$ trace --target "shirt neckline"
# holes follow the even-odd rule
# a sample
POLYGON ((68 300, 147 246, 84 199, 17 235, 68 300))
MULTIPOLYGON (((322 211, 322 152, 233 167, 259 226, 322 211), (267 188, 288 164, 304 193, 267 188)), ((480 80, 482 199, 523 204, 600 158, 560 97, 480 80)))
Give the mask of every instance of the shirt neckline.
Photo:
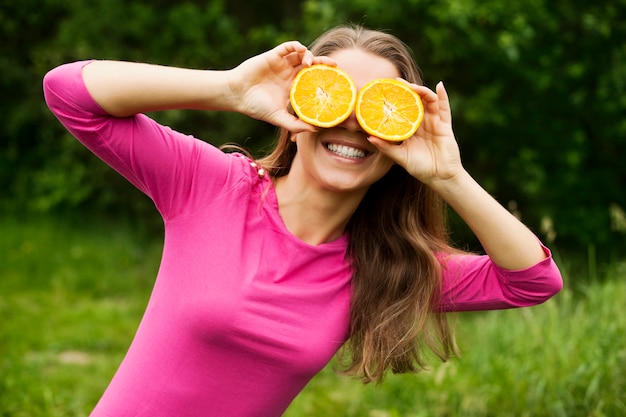
POLYGON ((313 248, 318 250, 326 248, 346 248, 348 244, 348 235, 346 231, 336 239, 329 242, 325 242, 318 245, 312 245, 302 240, 289 231, 284 222, 280 214, 278 201, 274 181, 267 175, 263 178, 262 185, 263 191, 262 196, 269 204, 271 208, 270 212, 275 225, 280 232, 299 244, 309 248, 313 248))

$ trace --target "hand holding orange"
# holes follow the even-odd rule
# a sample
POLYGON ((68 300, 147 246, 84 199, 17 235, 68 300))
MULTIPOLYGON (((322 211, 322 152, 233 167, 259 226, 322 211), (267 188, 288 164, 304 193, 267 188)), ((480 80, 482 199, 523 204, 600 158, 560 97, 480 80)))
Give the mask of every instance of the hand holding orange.
POLYGON ((340 124, 354 111, 361 127, 369 134, 389 141, 402 141, 412 136, 421 124, 424 116, 424 108, 420 96, 405 83, 392 79, 376 79, 365 85, 357 95, 355 86, 348 74, 337 68, 324 65, 313 65, 300 71, 293 83, 290 96, 292 106, 297 115, 303 120, 315 126, 330 127, 340 124))

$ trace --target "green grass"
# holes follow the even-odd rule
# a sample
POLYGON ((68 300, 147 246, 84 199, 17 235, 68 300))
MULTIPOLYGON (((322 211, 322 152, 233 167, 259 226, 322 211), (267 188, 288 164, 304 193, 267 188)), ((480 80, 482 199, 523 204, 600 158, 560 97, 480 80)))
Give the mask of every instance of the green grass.
POLYGON ((130 342, 148 298, 151 284, 158 267, 160 243, 137 237, 129 226, 109 225, 85 219, 59 222, 51 218, 26 221, 4 218, 0 223, 0 340, 0 416, 86 416, 93 407, 112 376, 130 342))
MULTIPOLYGON (((605 279, 583 285, 574 270, 568 273, 566 290, 547 303, 533 308, 457 315, 457 333, 462 356, 444 364, 433 363, 431 370, 415 375, 390 375, 382 385, 363 385, 352 379, 336 375, 330 366, 312 380, 286 413, 286 417, 307 416, 421 417, 432 416, 523 416, 626 416, 626 314, 621 310, 626 303, 626 264, 615 264, 605 279)), ((128 224, 109 224, 97 219, 62 221, 47 218, 23 220, 4 218, 0 222, 0 416, 87 416, 115 371, 129 344, 145 306, 158 265, 161 241, 149 239, 128 224)))

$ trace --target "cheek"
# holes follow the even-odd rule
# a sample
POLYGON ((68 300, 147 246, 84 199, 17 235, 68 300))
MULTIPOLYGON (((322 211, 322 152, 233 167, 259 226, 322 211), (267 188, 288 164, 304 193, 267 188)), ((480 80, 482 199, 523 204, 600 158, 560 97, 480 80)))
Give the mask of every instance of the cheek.
POLYGON ((375 180, 377 181, 383 178, 392 168, 395 164, 392 160, 384 156, 384 160, 380 162, 380 167, 378 171, 378 178, 375 180))
POLYGON ((381 154, 378 156, 380 157, 380 161, 378 161, 379 169, 383 176, 388 172, 395 163, 389 158, 381 154))
POLYGON ((302 132, 300 133, 296 133, 291 135, 290 140, 298 145, 298 147, 305 146, 308 144, 314 143, 315 142, 317 133, 306 132, 302 132))
POLYGON ((295 144, 296 150, 296 157, 301 160, 304 164, 309 165, 314 158, 317 151, 316 146, 317 141, 316 134, 307 132, 306 133, 305 132, 292 135, 291 140, 295 144))

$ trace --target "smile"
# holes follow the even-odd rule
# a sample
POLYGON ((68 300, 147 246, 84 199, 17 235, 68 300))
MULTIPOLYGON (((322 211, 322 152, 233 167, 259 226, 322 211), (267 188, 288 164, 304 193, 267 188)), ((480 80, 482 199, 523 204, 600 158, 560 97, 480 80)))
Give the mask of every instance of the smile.
POLYGON ((345 158, 354 159, 361 159, 367 156, 366 152, 360 149, 355 148, 343 145, 328 143, 324 146, 331 152, 345 158))

